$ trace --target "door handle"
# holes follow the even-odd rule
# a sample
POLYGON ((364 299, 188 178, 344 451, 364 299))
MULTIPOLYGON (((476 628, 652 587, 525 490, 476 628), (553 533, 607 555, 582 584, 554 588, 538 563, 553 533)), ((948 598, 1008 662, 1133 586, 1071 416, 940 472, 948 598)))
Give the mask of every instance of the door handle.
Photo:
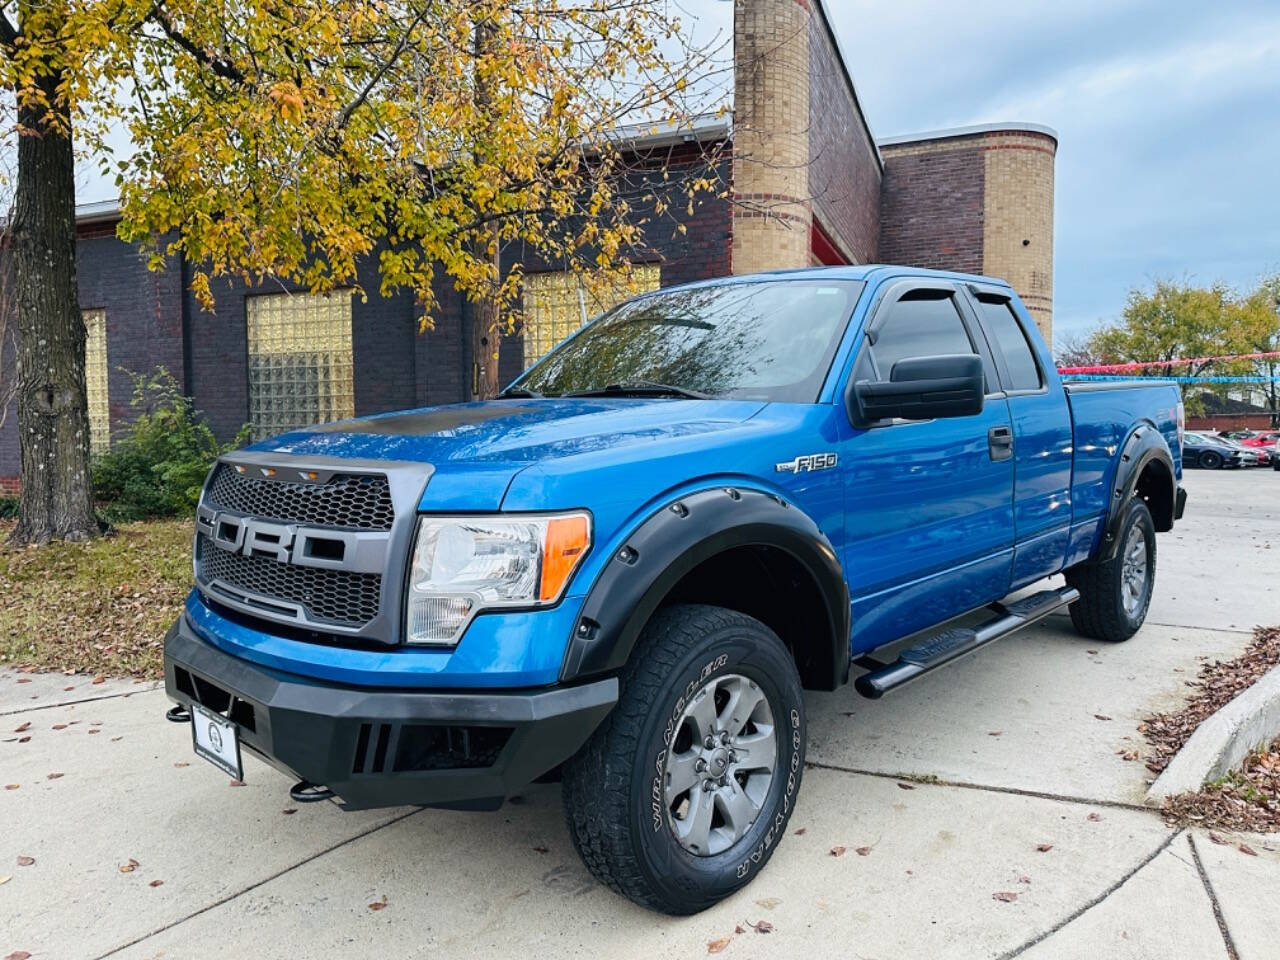
POLYGON ((992 461, 1000 461, 1008 459, 1013 456, 1013 436, 1011 428, 1003 426, 989 428, 988 435, 989 454, 992 461))

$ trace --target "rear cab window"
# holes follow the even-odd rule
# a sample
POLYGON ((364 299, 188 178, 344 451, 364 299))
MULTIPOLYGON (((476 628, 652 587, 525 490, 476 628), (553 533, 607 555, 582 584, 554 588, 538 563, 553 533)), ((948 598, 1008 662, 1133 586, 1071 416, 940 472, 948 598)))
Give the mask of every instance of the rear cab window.
POLYGON ((976 298, 984 326, 993 347, 1004 357, 1009 381, 1005 386, 1009 392, 1032 392, 1040 390, 1044 385, 1044 380, 1034 352, 1021 323, 1013 311, 1011 302, 1006 298, 981 294, 976 298))

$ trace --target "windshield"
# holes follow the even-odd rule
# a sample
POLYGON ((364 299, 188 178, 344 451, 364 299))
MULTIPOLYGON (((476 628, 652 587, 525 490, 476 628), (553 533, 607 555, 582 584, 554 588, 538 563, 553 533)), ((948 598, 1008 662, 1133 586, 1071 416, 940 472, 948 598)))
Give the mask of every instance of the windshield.
POLYGON ((512 388, 552 396, 617 388, 678 393, 733 398, 804 402, 814 402, 864 284, 860 281, 807 279, 748 282, 658 292, 623 304, 591 323, 524 374, 512 388))

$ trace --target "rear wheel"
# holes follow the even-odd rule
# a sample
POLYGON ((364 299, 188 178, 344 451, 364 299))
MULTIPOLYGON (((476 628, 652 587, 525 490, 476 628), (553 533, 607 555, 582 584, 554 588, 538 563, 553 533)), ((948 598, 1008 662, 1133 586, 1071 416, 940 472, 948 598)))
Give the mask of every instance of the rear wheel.
POLYGON ((1198 465, 1207 469, 1218 469, 1223 466, 1224 460, 1221 455, 1213 451, 1206 451, 1199 456, 1198 465))
POLYGON ((802 774, 806 733, 801 686, 793 658, 777 636, 760 622, 738 612, 710 606, 684 605, 661 610, 647 625, 622 676, 619 703, 605 723, 566 768, 563 789, 569 829, 580 856, 597 879, 641 905, 672 914, 693 914, 710 906, 747 884, 764 865, 781 839, 794 806, 802 774))
POLYGON ((1114 557, 1106 562, 1083 564, 1066 571, 1067 584, 1079 590, 1081 597, 1070 609, 1073 624, 1078 632, 1093 639, 1116 642, 1129 639, 1140 628, 1146 617, 1154 585, 1156 556, 1155 530, 1149 509, 1141 499, 1134 498, 1127 505, 1119 532, 1119 546, 1114 557))

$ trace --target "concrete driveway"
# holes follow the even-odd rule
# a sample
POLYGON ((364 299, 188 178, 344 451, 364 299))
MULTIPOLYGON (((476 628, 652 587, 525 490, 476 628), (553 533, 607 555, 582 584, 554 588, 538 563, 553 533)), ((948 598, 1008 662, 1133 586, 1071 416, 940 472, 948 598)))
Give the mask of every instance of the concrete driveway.
POLYGON ((558 786, 537 786, 495 815, 408 809, 348 815, 331 804, 292 805, 284 777, 250 758, 240 788, 191 753, 189 729, 164 722, 165 696, 150 685, 0 672, 0 785, 0 857, 0 957, 23 950, 35 958, 410 957, 700 957, 890 957, 1275 958, 1277 949, 1271 924, 1280 894, 1280 836, 1237 838, 1222 846, 1202 834, 1172 831, 1140 803, 1150 772, 1122 754, 1144 746, 1135 726, 1143 714, 1179 703, 1202 658, 1234 655, 1255 623, 1280 623, 1280 473, 1188 473, 1189 515, 1174 534, 1160 537, 1156 597, 1147 626, 1131 642, 1113 647, 1079 639, 1062 617, 947 668, 876 704, 848 690, 810 696, 810 762, 787 840, 751 887, 701 916, 676 920, 645 912, 596 885, 577 860, 561 820, 558 786), (1243 838, 1257 857, 1236 848, 1243 838))

